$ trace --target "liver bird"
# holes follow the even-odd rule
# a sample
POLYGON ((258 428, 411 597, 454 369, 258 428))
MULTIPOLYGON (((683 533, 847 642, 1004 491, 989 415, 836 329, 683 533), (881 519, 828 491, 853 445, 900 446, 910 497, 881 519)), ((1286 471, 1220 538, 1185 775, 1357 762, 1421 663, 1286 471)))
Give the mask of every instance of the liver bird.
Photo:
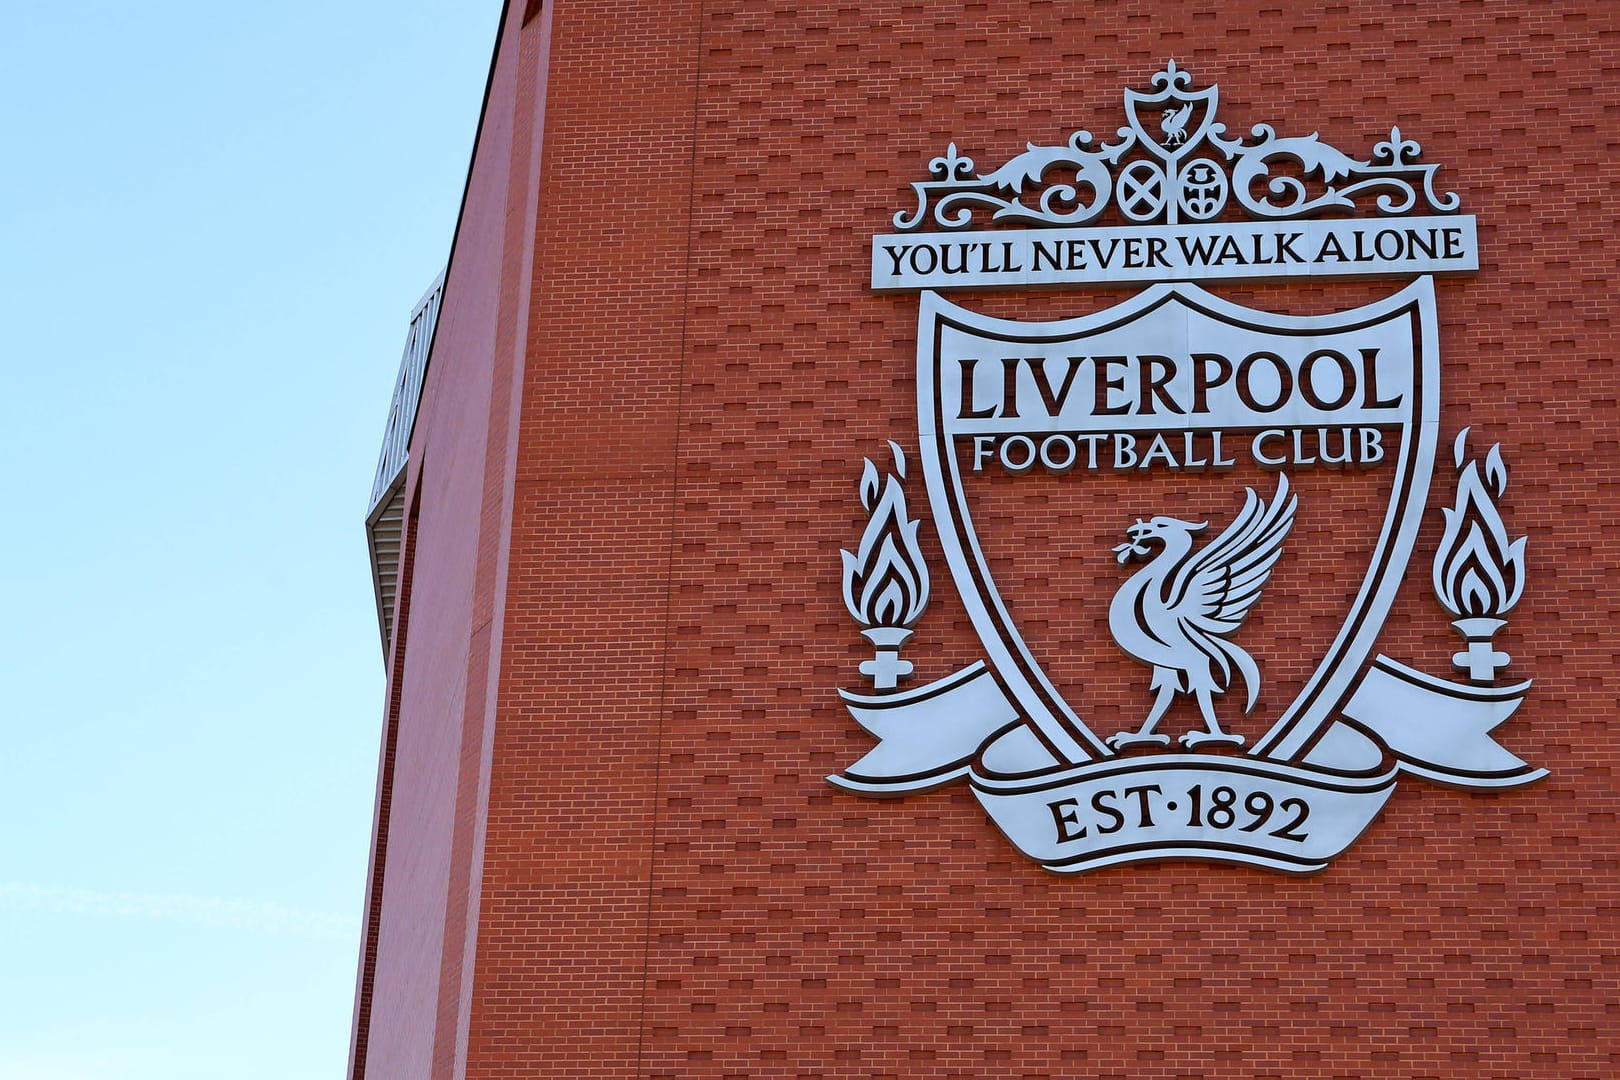
POLYGON ((1185 128, 1193 106, 1190 102, 1181 104, 1178 108, 1166 108, 1161 113, 1161 128, 1165 135, 1164 145, 1168 147, 1178 146, 1184 142, 1187 136, 1185 128))
POLYGON ((1116 749, 1142 745, 1168 745, 1169 737, 1153 734, 1178 692, 1195 697, 1207 730, 1184 733, 1180 741, 1189 749, 1208 743, 1243 745, 1243 736, 1223 732, 1214 714, 1212 695, 1225 692, 1236 668, 1249 690, 1245 713, 1253 709, 1260 686, 1257 664, 1247 652, 1227 639, 1240 627, 1261 593, 1293 522, 1297 498, 1290 495, 1287 476, 1280 476, 1276 493, 1268 503, 1247 488, 1245 506, 1228 528, 1199 552, 1192 552, 1193 537, 1208 526, 1163 516, 1137 522, 1127 530, 1128 542, 1113 549, 1122 564, 1137 556, 1148 557, 1154 543, 1161 551, 1121 586, 1110 606, 1110 630, 1123 651, 1154 669, 1150 686, 1155 695, 1149 715, 1137 731, 1121 731, 1107 741, 1116 749))

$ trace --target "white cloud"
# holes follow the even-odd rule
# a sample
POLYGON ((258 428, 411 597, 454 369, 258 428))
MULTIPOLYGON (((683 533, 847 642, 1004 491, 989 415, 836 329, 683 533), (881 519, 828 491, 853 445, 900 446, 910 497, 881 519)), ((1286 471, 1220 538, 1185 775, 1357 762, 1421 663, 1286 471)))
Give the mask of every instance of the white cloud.
POLYGON ((61 1051, 44 1051, 36 1053, 21 1053, 11 1052, 0 1054, 0 1080, 110 1080, 116 1073, 113 1065, 104 1055, 61 1051))
MULTIPOLYGON (((21 882, 0 882, 0 905, 11 909, 65 915, 84 915, 143 918, 225 929, 245 930, 331 940, 347 940, 352 932, 350 918, 338 914, 300 910, 266 902, 178 893, 109 891, 21 882)), ((8 1063, 0 1061, 0 1080, 14 1080, 8 1063)), ((20 1071, 15 1076, 31 1080, 35 1074, 20 1071)))

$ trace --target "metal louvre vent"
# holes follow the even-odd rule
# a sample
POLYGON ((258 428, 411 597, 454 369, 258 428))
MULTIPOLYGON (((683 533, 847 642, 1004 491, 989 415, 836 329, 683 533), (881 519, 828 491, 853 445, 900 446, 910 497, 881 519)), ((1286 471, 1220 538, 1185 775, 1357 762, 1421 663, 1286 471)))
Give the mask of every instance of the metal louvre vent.
POLYGON ((413 310, 408 336, 391 402, 390 411, 371 493, 368 515, 373 513, 403 471, 408 458, 408 448, 419 402, 430 348, 442 297, 444 277, 442 273, 413 310))
POLYGON ((443 292, 444 277, 442 273, 413 310, 408 335, 393 395, 368 507, 367 530, 382 645, 386 649, 391 638, 397 597, 405 504, 404 480, 409 456, 409 448, 443 292))
POLYGON ((402 548, 405 502, 405 486, 401 483, 393 487, 391 495, 380 504, 368 524, 368 531, 373 576, 382 642, 385 650, 391 638, 398 591, 400 557, 402 548))

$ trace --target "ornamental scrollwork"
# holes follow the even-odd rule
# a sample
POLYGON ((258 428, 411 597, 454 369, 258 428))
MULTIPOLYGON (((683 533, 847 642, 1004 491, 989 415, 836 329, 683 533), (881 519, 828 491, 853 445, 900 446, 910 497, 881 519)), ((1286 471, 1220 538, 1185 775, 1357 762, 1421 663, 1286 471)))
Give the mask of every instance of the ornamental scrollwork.
POLYGON ((1403 215, 1419 209, 1450 214, 1461 207, 1457 194, 1435 192, 1436 164, 1420 164, 1421 146, 1393 127, 1388 139, 1376 144, 1369 159, 1361 161, 1320 140, 1318 132, 1302 137, 1279 137, 1271 126, 1257 123, 1251 130, 1252 143, 1225 137, 1226 125, 1218 121, 1219 86, 1192 89, 1190 76, 1172 61, 1152 78, 1153 92, 1123 91, 1128 123, 1118 129, 1117 142, 1097 145, 1088 130, 1076 130, 1062 147, 1026 144, 1027 149, 982 177, 954 142, 928 165, 932 179, 913 183, 917 204, 894 215, 895 228, 910 232, 929 224, 950 231, 971 227, 977 211, 987 211, 991 222, 1051 227, 1086 225, 1099 219, 1111 206, 1131 224, 1177 224, 1213 221, 1234 201, 1249 217, 1265 220, 1297 219, 1332 213, 1355 213, 1368 205, 1380 215, 1403 215), (1146 118, 1157 115, 1157 132, 1149 132, 1146 118))

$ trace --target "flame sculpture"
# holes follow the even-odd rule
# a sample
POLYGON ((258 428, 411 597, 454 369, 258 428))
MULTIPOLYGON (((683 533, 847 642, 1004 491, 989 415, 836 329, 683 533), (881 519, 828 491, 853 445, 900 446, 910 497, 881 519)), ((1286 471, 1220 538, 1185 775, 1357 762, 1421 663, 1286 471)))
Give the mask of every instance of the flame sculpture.
POLYGON ((1476 682, 1490 682, 1512 657, 1491 648, 1491 637, 1506 624, 1503 617, 1520 599, 1524 585, 1525 537, 1510 542, 1496 503, 1507 487, 1507 470, 1498 445, 1491 446, 1482 471, 1477 460, 1465 461, 1468 427, 1459 432, 1455 445, 1455 460, 1459 474, 1456 507, 1442 509, 1446 529, 1434 559, 1433 581, 1438 600, 1455 618, 1452 624, 1467 640, 1468 650, 1454 655, 1452 663, 1476 682))
POLYGON ((900 648, 912 634, 911 628, 926 608, 930 582, 918 540, 920 522, 908 519, 902 483, 905 478, 905 458, 898 444, 889 442, 895 461, 895 471, 881 478, 872 460, 866 458, 859 488, 861 500, 870 517, 857 552, 841 551, 844 568, 844 603, 854 619, 865 628, 861 632, 876 650, 875 659, 861 663, 860 670, 879 689, 894 689, 899 679, 911 675, 914 665, 897 657, 900 648))

